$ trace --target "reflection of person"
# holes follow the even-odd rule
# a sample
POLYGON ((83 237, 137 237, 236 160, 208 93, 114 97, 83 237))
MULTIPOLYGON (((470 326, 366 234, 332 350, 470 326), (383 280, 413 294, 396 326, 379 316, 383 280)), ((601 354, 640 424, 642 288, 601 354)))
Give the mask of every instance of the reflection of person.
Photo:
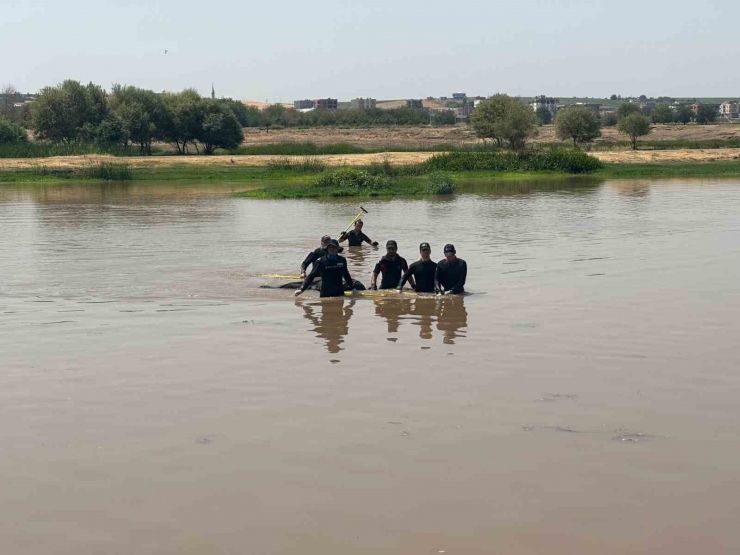
POLYGON ((467 266, 464 260, 457 258, 455 247, 451 244, 447 244, 444 248, 445 259, 440 261, 437 265, 436 281, 438 290, 445 295, 465 293, 464 286, 466 281, 467 271, 467 266))
MULTIPOLYGON (((375 266, 372 275, 370 289, 377 290, 377 279, 379 274, 382 274, 380 289, 392 289, 397 288, 404 272, 408 271, 408 266, 407 262, 404 258, 397 254, 397 243, 394 239, 386 242, 386 253, 375 266)), ((412 286, 414 286, 413 277, 409 279, 412 286)))
POLYGON ((420 248, 420 260, 413 262, 405 272, 398 286, 398 290, 402 291, 407 279, 416 292, 420 292, 431 293, 435 292, 435 280, 437 264, 430 259, 431 249, 429 243, 421 243, 420 248), (415 280, 415 286, 413 281, 410 280, 415 280))
POLYGON ((301 301, 296 302, 304 309, 304 315, 312 324, 317 337, 325 340, 325 346, 330 353, 336 353, 343 349, 340 345, 344 342, 344 338, 348 333, 348 324, 353 312, 353 308, 356 301, 352 299, 347 302, 343 299, 326 299, 317 303, 305 304, 301 301), (321 307, 320 315, 315 310, 316 305, 321 307))
MULTIPOLYGON (((301 264, 301 269, 300 278, 306 278, 306 270, 310 264, 313 268, 319 260, 327 254, 326 248, 331 238, 329 235, 325 235, 321 238, 320 247, 310 252, 301 264)), ((339 252, 342 252, 343 248, 340 247, 339 252)))
POLYGON ((396 298, 378 299, 375 300, 375 314, 385 319, 387 324, 387 329, 388 333, 397 333, 400 326, 400 320, 402 316, 411 314, 412 300, 407 298, 396 298))
POLYGON ((454 344, 457 337, 465 336, 459 331, 467 326, 467 312, 464 305, 464 297, 453 297, 443 300, 439 298, 439 304, 440 310, 437 321, 437 329, 443 332, 443 342, 446 344, 454 344))
POLYGON ((298 296, 310 286, 313 281, 317 276, 321 276, 320 297, 335 297, 344 295, 344 289, 342 281, 346 283, 348 289, 352 288, 353 282, 347 268, 347 261, 338 254, 340 247, 336 240, 330 240, 327 246, 327 255, 319 260, 305 279, 300 289, 296 291, 295 295, 298 296))
POLYGON ((372 241, 369 237, 362 232, 362 229, 364 224, 362 220, 357 220, 355 223, 354 228, 347 233, 341 233, 337 241, 342 242, 348 239, 348 245, 351 247, 361 246, 363 242, 376 246, 379 244, 375 241, 372 241))

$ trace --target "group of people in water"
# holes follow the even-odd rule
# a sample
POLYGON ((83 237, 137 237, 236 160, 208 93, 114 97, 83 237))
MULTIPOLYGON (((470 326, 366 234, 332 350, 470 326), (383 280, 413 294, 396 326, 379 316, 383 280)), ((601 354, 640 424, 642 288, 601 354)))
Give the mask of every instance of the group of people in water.
MULTIPOLYGON (((419 245, 420 258, 410 265, 398 252, 398 246, 396 240, 387 240, 386 245, 386 253, 375 266, 371 278, 370 290, 395 289, 402 292, 407 282, 416 293, 436 293, 442 295, 461 294, 465 292, 464 287, 467 275, 467 266, 465 261, 457 257, 454 245, 448 244, 444 246, 444 259, 437 263, 431 260, 431 245, 425 242, 419 245)), ((343 296, 345 291, 358 288, 349 273, 346 259, 339 254, 344 248, 339 244, 347 240, 350 247, 357 247, 365 243, 376 246, 378 241, 373 241, 362 231, 363 221, 357 219, 352 230, 342 233, 337 240, 327 235, 321 238, 321 246, 307 255, 301 266, 301 277, 304 281, 294 295, 299 296, 312 284, 317 277, 321 278, 320 289, 320 297, 332 297, 343 296)))

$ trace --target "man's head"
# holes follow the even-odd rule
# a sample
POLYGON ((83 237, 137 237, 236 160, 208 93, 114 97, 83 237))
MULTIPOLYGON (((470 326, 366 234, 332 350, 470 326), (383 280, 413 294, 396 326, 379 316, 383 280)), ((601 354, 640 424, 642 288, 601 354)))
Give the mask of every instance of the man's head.
POLYGON ((386 247, 387 255, 391 257, 392 259, 395 255, 396 257, 398 247, 397 246, 397 242, 394 240, 388 240, 386 244, 386 247))
POLYGON ((326 248, 329 255, 337 255, 342 249, 337 241, 332 239, 327 244, 326 248))
POLYGON ((422 260, 426 261, 430 260, 431 250, 429 243, 423 242, 425 243, 421 243, 419 248, 421 257, 422 260))
POLYGON ((444 254, 447 260, 450 261, 454 261, 456 257, 456 251, 454 245, 450 244, 446 244, 444 247, 444 254))
POLYGON ((329 235, 325 235, 321 238, 321 242, 320 243, 322 248, 326 248, 326 247, 331 240, 331 238, 329 235))
POLYGON ((362 220, 357 220, 354 225, 354 229, 359 232, 360 231, 362 230, 364 224, 362 220))

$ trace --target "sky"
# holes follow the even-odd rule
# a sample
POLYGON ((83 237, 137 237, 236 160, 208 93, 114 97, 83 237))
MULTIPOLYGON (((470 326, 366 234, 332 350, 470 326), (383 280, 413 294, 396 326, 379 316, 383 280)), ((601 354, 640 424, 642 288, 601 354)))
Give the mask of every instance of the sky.
POLYGON ((69 78, 109 87, 113 82, 172 92, 191 87, 209 95, 212 82, 218 95, 245 100, 288 102, 301 98, 331 97, 346 100, 357 97, 384 99, 421 98, 464 92, 471 96, 492 94, 607 97, 612 94, 687 97, 740 96, 740 6, 736 0, 709 0, 689 5, 665 0, 548 0, 510 1, 488 0, 445 1, 356 0, 256 2, 248 0, 125 0, 17 0, 3 6, 0 21, 0 84, 12 84, 22 92, 34 92, 69 78))

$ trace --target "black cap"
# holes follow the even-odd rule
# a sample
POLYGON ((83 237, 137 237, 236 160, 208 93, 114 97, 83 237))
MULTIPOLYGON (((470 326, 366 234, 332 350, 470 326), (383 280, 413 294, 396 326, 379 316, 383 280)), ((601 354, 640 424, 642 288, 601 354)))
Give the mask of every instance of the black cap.
POLYGON ((331 240, 331 236, 329 235, 324 235, 323 237, 322 235, 321 241, 322 243, 327 242, 331 240))
POLYGON ((327 248, 330 246, 335 246, 333 247, 337 248, 338 252, 342 252, 343 251, 343 247, 341 247, 336 239, 332 239, 328 242, 327 247, 327 248))
POLYGON ((430 244, 426 242, 424 242, 420 244, 419 249, 420 251, 427 250, 431 250, 430 244))
POLYGON ((444 252, 445 254, 450 253, 457 253, 453 244, 446 244, 444 247, 444 252))
POLYGON ((386 243, 386 248, 391 247, 398 247, 397 242, 394 240, 388 240, 386 243))

